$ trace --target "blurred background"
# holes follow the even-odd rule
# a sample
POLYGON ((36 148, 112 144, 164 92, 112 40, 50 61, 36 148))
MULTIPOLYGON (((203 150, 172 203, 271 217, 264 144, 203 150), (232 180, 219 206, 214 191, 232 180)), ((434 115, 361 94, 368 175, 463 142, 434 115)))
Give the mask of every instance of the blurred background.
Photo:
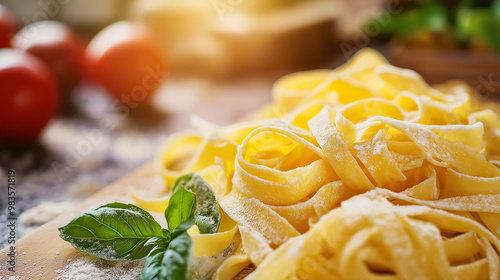
POLYGON ((331 66, 330 58, 339 52, 336 42, 349 38, 357 30, 369 14, 374 15, 383 6, 380 0, 373 1, 361 0, 348 1, 330 0, 273 0, 267 1, 245 0, 140 0, 136 1, 128 0, 26 0, 22 1, 2 0, 0 3, 7 7, 23 26, 35 21, 46 20, 60 21, 70 26, 83 37, 89 40, 102 29, 116 21, 127 20, 143 22, 149 27, 159 41, 165 53, 170 71, 176 74, 204 75, 211 78, 223 79, 253 72, 274 71, 280 74, 295 70, 331 66))
MULTIPOLYGON (((45 120, 26 133, 22 119, 41 119, 34 108, 21 115, 22 110, 0 111, 0 182, 6 182, 7 169, 16 169, 18 184, 17 201, 23 224, 19 234, 24 235, 56 215, 139 166, 153 159, 162 143, 169 134, 188 127, 192 113, 222 126, 244 118, 271 100, 272 84, 281 76, 297 71, 322 68, 332 69, 343 63, 359 49, 369 47, 379 50, 395 65, 416 70, 430 83, 439 83, 452 79, 462 79, 469 83, 476 93, 486 98, 494 98, 500 90, 500 1, 364 0, 17 0, 0 0, 0 37, 4 31, 9 40, 3 48, 16 49, 38 58, 50 74, 47 80, 50 89, 36 94, 48 96, 34 103, 47 107, 49 102, 57 109, 44 115, 45 120)), ((19 96, 28 78, 17 84, 2 84, 2 75, 0 71, 0 101, 6 103, 4 96, 19 96)), ((0 70, 7 66, 8 57, 25 55, 9 53, 1 49, 0 54, 0 70)), ((2 197, 0 204, 4 220, 6 199, 2 197)), ((0 247, 4 247, 6 240, 0 240, 0 247)))

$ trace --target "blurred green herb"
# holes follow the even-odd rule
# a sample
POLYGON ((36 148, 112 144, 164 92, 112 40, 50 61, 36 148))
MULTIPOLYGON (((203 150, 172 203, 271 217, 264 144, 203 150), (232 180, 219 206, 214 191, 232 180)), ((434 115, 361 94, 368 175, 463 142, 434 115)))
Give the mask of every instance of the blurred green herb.
POLYGON ((398 13, 389 14, 389 21, 387 22, 387 13, 373 18, 366 23, 366 28, 370 28, 370 30, 376 30, 375 26, 380 28, 379 35, 383 35, 390 36, 405 41, 409 40, 417 33, 421 31, 427 31, 436 34, 446 32, 450 32, 456 40, 459 45, 465 47, 469 45, 471 41, 480 40, 486 43, 495 51, 500 51, 500 0, 488 1, 481 1, 463 0, 454 4, 445 4, 446 1, 428 0, 419 0, 417 7, 398 13))

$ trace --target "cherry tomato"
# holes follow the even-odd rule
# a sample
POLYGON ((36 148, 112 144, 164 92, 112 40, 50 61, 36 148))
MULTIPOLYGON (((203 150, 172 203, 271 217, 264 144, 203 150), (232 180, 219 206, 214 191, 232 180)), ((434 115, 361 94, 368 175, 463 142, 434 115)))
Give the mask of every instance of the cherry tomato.
POLYGON ((81 79, 83 72, 83 58, 85 47, 82 39, 66 25, 62 23, 54 21, 43 21, 31 24, 25 27, 16 34, 12 41, 14 47, 30 53, 41 59, 51 70, 57 80, 59 90, 63 100, 67 100, 69 94, 81 79))
POLYGON ((15 18, 9 11, 9 10, 2 5, 0 3, 0 48, 7 48, 11 47, 11 40, 17 28, 17 22, 15 18))
POLYGON ((9 145, 18 145, 29 144, 35 142, 39 134, 56 112, 58 103, 58 97, 54 79, 51 72, 45 64, 36 57, 18 50, 10 49, 0 49, 0 146, 9 145))
POLYGON ((155 91, 166 76, 162 50, 160 46, 146 26, 139 23, 129 22, 119 22, 111 25, 104 29, 94 37, 88 46, 85 54, 88 65, 87 69, 92 79, 103 86, 112 95, 133 109, 140 104, 145 104, 152 92, 155 91))

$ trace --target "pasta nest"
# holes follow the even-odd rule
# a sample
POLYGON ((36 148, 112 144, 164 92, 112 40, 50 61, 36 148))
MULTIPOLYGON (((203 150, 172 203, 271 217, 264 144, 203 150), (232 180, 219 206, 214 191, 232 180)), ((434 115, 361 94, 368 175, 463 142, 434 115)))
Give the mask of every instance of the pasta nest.
MULTIPOLYGON (((222 231, 207 239, 209 243, 223 244, 213 250, 201 252, 197 248, 211 247, 204 241, 195 241, 196 256, 213 255, 235 240, 242 243, 234 256, 225 261, 214 275, 214 279, 230 279, 251 263, 257 270, 248 277, 263 279, 307 279, 315 275, 343 279, 405 279, 422 277, 428 279, 498 279, 498 240, 500 233, 500 123, 497 105, 482 100, 468 86, 458 81, 431 87, 415 72, 390 65, 381 55, 370 49, 363 49, 344 66, 331 70, 319 70, 290 74, 276 82, 273 89, 273 102, 249 119, 223 128, 194 117, 195 130, 180 132, 169 137, 157 161, 157 167, 169 188, 175 178, 188 172, 199 172, 214 187, 222 211, 227 218, 222 231), (300 269, 301 265, 307 262, 317 270, 300 269)), ((154 209, 164 209, 169 197, 155 201, 138 201, 144 207, 155 205, 154 209)))

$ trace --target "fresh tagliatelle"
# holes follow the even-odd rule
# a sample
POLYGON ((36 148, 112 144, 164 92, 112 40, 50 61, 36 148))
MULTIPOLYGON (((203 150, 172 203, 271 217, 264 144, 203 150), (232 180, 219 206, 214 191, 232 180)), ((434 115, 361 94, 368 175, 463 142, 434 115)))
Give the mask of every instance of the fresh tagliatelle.
POLYGON ((500 275, 498 267, 499 258, 496 250, 500 249, 500 244, 493 234, 477 223, 469 219, 424 206, 395 206, 382 197, 361 195, 343 202, 341 207, 333 210, 324 216, 306 233, 290 240, 268 255, 259 265, 255 272, 249 275, 248 279, 468 279, 498 279, 500 275))
MULTIPOLYGON (((240 244, 234 255, 226 260, 213 275, 213 279, 231 279, 236 276, 256 279, 500 279, 500 120, 496 105, 479 101, 463 83, 456 82, 430 87, 416 72, 391 66, 381 55, 370 49, 360 51, 346 64, 335 70, 320 70, 295 73, 280 79, 273 88, 273 102, 264 108, 251 120, 220 128, 199 119, 193 121, 196 130, 175 134, 169 138, 157 162, 157 166, 168 188, 177 177, 189 172, 197 172, 207 180, 215 190, 224 218, 218 233, 204 236, 192 234, 195 245, 195 256, 215 256, 232 243, 240 244)), ((147 209, 160 211, 166 208, 169 199, 146 200, 136 197, 137 202, 147 209)))

